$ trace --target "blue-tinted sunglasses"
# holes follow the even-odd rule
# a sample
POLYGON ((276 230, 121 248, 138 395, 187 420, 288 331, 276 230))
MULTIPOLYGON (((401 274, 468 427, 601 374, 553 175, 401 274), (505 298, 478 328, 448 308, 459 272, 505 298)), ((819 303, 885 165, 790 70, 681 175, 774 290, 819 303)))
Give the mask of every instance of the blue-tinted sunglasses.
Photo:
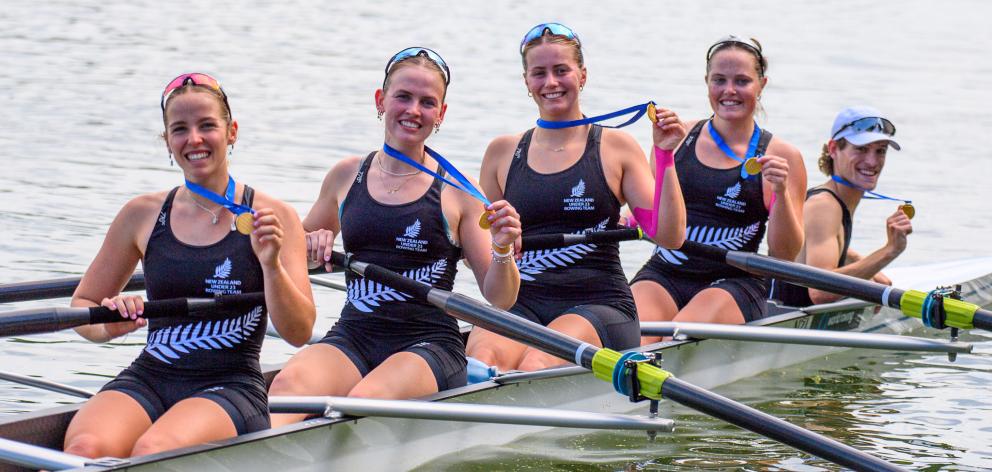
POLYGON ((563 36, 569 39, 575 40, 581 48, 581 42, 577 34, 568 27, 559 23, 543 23, 533 27, 527 32, 520 43, 520 53, 523 54, 525 45, 534 40, 548 34, 563 36))
POLYGON ((888 119, 877 117, 864 117, 848 123, 842 126, 831 138, 834 139, 846 130, 851 129, 858 133, 865 132, 878 132, 890 136, 894 136, 896 130, 894 125, 888 119))
MULTIPOLYGON (((446 86, 450 84, 450 71, 447 65, 441 56, 436 52, 428 48, 418 47, 411 47, 402 50, 391 57, 385 68, 385 75, 388 76, 390 69, 394 64, 403 60, 418 56, 423 56, 435 63, 441 69, 444 76, 446 86)), ((385 86, 385 78, 384 76, 383 89, 385 86)))

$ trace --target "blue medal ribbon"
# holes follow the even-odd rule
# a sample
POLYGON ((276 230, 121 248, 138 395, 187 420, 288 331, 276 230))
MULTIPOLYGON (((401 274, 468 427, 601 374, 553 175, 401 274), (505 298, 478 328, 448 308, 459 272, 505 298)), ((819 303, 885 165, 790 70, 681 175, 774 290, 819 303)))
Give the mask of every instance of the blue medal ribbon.
POLYGON ((427 168, 422 164, 407 156, 384 142, 383 147, 384 152, 391 157, 407 164, 434 177, 439 179, 451 186, 464 192, 481 201, 487 208, 492 204, 457 168, 441 155, 425 145, 425 151, 429 155, 450 175, 457 181, 457 183, 450 180, 427 168))
POLYGON ((649 106, 654 104, 653 100, 649 102, 633 106, 607 114, 591 117, 586 117, 577 120, 561 121, 550 121, 539 118, 536 122, 538 127, 548 129, 561 129, 585 125, 599 122, 636 112, 636 114, 625 122, 615 126, 605 125, 600 125, 609 128, 622 128, 631 124, 639 120, 647 111, 649 106))
POLYGON ((742 179, 747 179, 751 177, 743 164, 749 159, 755 157, 761 131, 756 122, 754 128, 745 156, 742 158, 738 157, 715 129, 711 120, 707 124, 710 136, 724 154, 742 164, 740 172, 742 179))
POLYGON ((191 191, 209 200, 222 206, 230 211, 236 216, 245 213, 255 214, 253 209, 247 206, 238 204, 233 201, 235 194, 236 187, 234 179, 229 174, 229 178, 224 197, 187 179, 185 182, 186 187, 191 191))
POLYGON ((906 203, 904 204, 912 204, 911 200, 895 198, 883 195, 860 187, 850 182, 843 178, 836 175, 832 175, 831 178, 833 181, 845 186, 859 190, 868 195, 864 195, 863 198, 877 200, 887 200, 906 203))

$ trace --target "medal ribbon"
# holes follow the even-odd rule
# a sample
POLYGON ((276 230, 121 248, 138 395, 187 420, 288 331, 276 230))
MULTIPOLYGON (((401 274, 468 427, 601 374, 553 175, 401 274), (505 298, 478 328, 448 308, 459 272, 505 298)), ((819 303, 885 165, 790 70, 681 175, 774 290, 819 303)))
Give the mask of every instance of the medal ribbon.
POLYGON ((482 202, 487 208, 492 204, 457 168, 441 155, 425 145, 425 151, 429 155, 450 175, 457 181, 457 183, 450 180, 427 168, 420 163, 407 156, 384 142, 383 149, 387 155, 441 180, 449 185, 466 193, 482 202))
POLYGON ((761 131, 756 122, 754 125, 754 130, 750 139, 747 151, 743 159, 737 156, 715 129, 711 120, 707 125, 711 137, 724 154, 742 164, 740 172, 742 179, 747 179, 751 177, 747 172, 746 168, 743 164, 749 159, 755 157, 761 131))
POLYGON ((906 203, 904 204, 912 204, 911 200, 895 198, 883 195, 860 187, 850 182, 843 178, 836 175, 832 175, 831 178, 833 181, 851 188, 859 190, 869 195, 864 195, 863 198, 877 200, 887 200, 906 203))
POLYGON ((586 117, 577 120, 563 121, 550 121, 539 118, 536 122, 537 126, 546 129, 560 129, 573 127, 596 123, 636 112, 636 114, 625 122, 615 126, 605 125, 600 125, 609 128, 622 128, 631 124, 637 121, 647 113, 649 106, 654 105, 654 101, 649 102, 633 106, 607 114, 591 117, 586 117))
POLYGON ((247 206, 238 204, 233 201, 236 187, 234 179, 229 175, 227 187, 225 191, 225 195, 221 196, 212 191, 193 182, 185 180, 186 187, 191 191, 209 200, 222 206, 230 211, 236 216, 245 213, 255 214, 253 209, 247 206))

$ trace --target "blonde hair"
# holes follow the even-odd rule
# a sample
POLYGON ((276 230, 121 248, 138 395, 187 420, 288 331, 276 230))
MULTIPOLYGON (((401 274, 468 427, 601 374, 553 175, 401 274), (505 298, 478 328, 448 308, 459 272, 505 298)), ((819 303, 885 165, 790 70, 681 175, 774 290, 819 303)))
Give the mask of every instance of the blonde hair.
POLYGON ((417 65, 431 70, 437 73, 443 85, 442 103, 446 95, 447 88, 446 77, 444 72, 439 65, 429 58, 421 55, 414 55, 395 62, 390 67, 386 74, 383 84, 383 92, 388 91, 393 73, 401 68, 417 65))
POLYGON ((562 35, 550 34, 544 34, 528 42, 524 47, 521 54, 524 69, 526 72, 527 66, 527 55, 530 50, 542 44, 561 44, 570 47, 573 51, 573 57, 580 68, 584 68, 584 59, 580 44, 576 39, 567 37, 562 35))
MULTIPOLYGON (((821 172, 828 176, 832 176, 834 172, 834 161, 829 151, 829 142, 823 145, 821 154, 818 160, 818 166, 821 172)), ((845 149, 848 143, 845 139, 842 138, 836 141, 838 150, 842 150, 845 149)))

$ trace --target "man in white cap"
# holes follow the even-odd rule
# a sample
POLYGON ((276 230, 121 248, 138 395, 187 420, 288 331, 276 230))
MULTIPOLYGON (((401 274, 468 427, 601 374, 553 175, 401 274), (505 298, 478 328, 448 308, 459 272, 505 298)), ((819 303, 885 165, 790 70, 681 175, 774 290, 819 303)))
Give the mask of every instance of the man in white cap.
MULTIPOLYGON (((863 257, 849 248, 853 213, 866 192, 878 198, 895 200, 873 192, 877 184, 889 147, 899 151, 900 147, 894 139, 895 126, 877 110, 866 106, 845 108, 837 115, 831 130, 831 138, 824 146, 818 163, 820 170, 831 178, 823 184, 808 190, 804 210, 805 242, 796 262, 840 273, 891 285, 891 281, 880 271, 906 249, 907 235, 912 232, 911 218, 913 211, 911 206, 901 205, 886 221, 887 241, 884 246, 863 257)), ((796 286, 773 279, 769 296, 793 307, 832 302, 841 299, 842 295, 796 286)))

